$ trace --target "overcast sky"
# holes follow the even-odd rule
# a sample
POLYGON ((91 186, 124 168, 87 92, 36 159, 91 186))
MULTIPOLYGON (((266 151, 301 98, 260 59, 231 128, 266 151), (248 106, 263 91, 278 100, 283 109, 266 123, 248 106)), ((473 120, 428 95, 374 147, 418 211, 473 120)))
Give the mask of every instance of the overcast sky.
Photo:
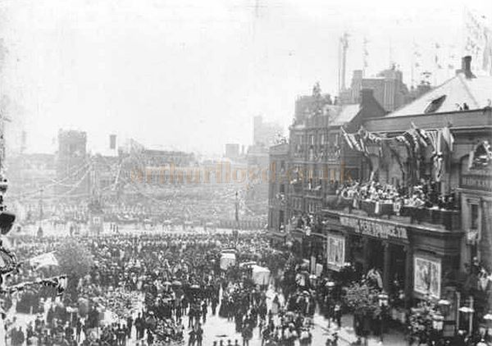
MULTIPOLYGON (((338 39, 346 30, 349 34, 348 81, 352 70, 363 67, 362 40, 366 37, 368 54, 366 75, 373 74, 395 62, 404 71, 406 82, 410 83, 413 50, 417 49, 429 59, 422 64, 431 64, 436 42, 440 43, 442 57, 454 55, 458 65, 463 1, 375 1, 273 0, 251 0, 8 0, 2 2, 0 33, 7 51, 2 70, 1 92, 11 100, 8 108, 12 129, 24 128, 27 133, 28 150, 32 152, 51 152, 59 128, 88 131, 90 149, 97 151, 107 150, 109 133, 117 134, 120 142, 129 136, 150 147, 221 153, 226 142, 250 143, 252 139, 252 117, 260 114, 287 127, 291 123, 296 95, 310 94, 314 82, 320 81, 322 90, 333 94, 337 93, 338 39)), ((489 20, 492 16, 492 1, 468 2, 489 20)), ((443 71, 432 81, 441 82, 451 71, 443 71)), ((414 71, 414 79, 418 80, 418 71, 414 71)))

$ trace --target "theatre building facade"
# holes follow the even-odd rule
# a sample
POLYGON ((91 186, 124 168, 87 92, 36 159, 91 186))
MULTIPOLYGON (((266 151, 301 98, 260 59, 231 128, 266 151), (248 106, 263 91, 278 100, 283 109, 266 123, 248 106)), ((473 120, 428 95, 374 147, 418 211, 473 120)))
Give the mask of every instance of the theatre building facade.
POLYGON ((453 78, 402 108, 384 116, 366 118, 358 129, 342 130, 343 146, 360 155, 357 179, 348 179, 338 182, 337 197, 323 195, 323 208, 315 217, 320 219, 322 226, 319 231, 325 240, 325 265, 330 273, 341 273, 349 267, 360 278, 372 278, 389 295, 394 319, 404 320, 404 311, 423 299, 449 302, 449 311, 444 318, 444 332, 450 335, 470 325, 477 326, 484 322, 483 318, 492 308, 491 294, 492 248, 492 154, 490 146, 492 135, 492 110, 490 103, 492 84, 492 77, 476 77, 471 72, 469 58, 463 58, 462 67, 453 78), (464 311, 474 311, 465 317, 464 311), (472 310, 463 310, 464 305, 472 310))
POLYGON ((446 300, 451 303, 450 313, 445 317, 445 326, 450 334, 459 328, 467 329, 468 322, 459 311, 464 306, 472 308, 471 318, 476 326, 483 322, 483 316, 491 310, 492 234, 492 170, 490 143, 492 136, 492 111, 485 90, 492 90, 492 77, 474 77, 469 70, 469 61, 464 60, 463 68, 454 78, 405 107, 384 117, 367 120, 358 132, 345 134, 347 143, 358 148, 367 163, 360 182, 347 182, 340 195, 340 199, 323 210, 327 243, 327 265, 335 271, 350 263, 360 275, 376 275, 383 289, 402 307, 414 306, 418 299, 446 300))

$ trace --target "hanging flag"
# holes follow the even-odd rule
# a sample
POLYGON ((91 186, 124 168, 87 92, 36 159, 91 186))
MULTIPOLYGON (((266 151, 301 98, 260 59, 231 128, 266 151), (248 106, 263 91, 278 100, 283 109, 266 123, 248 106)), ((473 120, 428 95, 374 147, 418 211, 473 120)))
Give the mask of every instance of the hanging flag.
POLYGON ((417 138, 418 143, 424 147, 427 147, 428 145, 429 137, 426 131, 417 127, 414 123, 415 122, 411 122, 412 130, 416 132, 417 138))
POLYGON ((442 177, 444 173, 443 154, 442 150, 443 132, 442 130, 438 130, 437 134, 436 147, 435 153, 433 157, 434 158, 435 174, 435 178, 436 182, 440 182, 442 177))
POLYGON ((341 128, 342 134, 346 142, 349 147, 349 148, 353 150, 354 148, 354 146, 350 138, 349 139, 349 135, 346 132, 342 126, 341 128))
POLYGON ((451 132, 448 126, 447 126, 443 128, 441 134, 442 132, 442 137, 444 141, 448 144, 448 147, 451 153, 453 151, 454 139, 454 137, 451 132))
POLYGON ((410 139, 411 137, 411 142, 413 142, 413 148, 416 153, 419 151, 420 147, 420 142, 419 135, 415 129, 411 129, 407 131, 410 139))
POLYGON ((473 166, 474 158, 474 154, 475 154, 474 150, 471 150, 469 154, 468 169, 469 171, 473 166))
POLYGON ((438 131, 436 130, 429 130, 431 131, 426 131, 426 133, 429 139, 429 141, 433 148, 435 154, 436 152, 437 154, 437 149, 438 131))

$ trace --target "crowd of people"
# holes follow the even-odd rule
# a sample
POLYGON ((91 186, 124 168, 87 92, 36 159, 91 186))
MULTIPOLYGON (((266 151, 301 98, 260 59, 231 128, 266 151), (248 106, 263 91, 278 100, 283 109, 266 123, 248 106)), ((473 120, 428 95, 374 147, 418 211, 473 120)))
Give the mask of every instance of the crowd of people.
MULTIPOLYGON (((256 335, 267 345, 293 345, 296 339, 303 345, 310 345, 312 320, 315 304, 315 286, 311 285, 307 276, 301 285, 286 279, 286 271, 291 265, 294 276, 306 270, 294 264, 288 253, 272 249, 265 239, 258 234, 190 234, 148 233, 136 235, 77 237, 76 241, 90 252, 93 259, 92 269, 77 282, 75 290, 55 299, 49 291, 28 291, 19 293, 14 306, 22 306, 22 312, 38 315, 25 327, 10 319, 9 339, 12 345, 125 345, 130 338, 139 345, 157 345, 185 341, 190 345, 201 346, 206 339, 208 344, 225 345, 239 342, 244 346, 256 335), (204 326, 212 315, 233 323, 241 340, 220 338, 204 334, 204 326), (238 264, 253 262, 270 269, 272 276, 272 282, 255 283, 251 275, 251 267, 238 264), (225 269, 221 265, 222 250, 233 248, 236 255, 236 264, 225 269), (277 287, 279 291, 274 292, 271 287, 277 287)), ((55 250, 65 239, 61 238, 24 236, 14 241, 18 258, 28 258, 55 250)), ((38 275, 48 275, 52 269, 43 269, 44 274, 26 266, 7 279, 6 285, 18 283, 38 275)))
POLYGON ((392 205, 395 212, 399 211, 401 207, 426 208, 435 208, 452 210, 457 208, 456 201, 454 194, 444 195, 439 193, 436 183, 432 183, 429 181, 422 180, 419 185, 410 188, 402 186, 396 186, 389 184, 381 184, 375 181, 363 183, 357 181, 347 182, 337 187, 337 194, 344 199, 349 201, 353 208, 360 208, 360 203, 364 201, 392 205))
MULTIPOLYGON (((168 222, 179 226, 185 221, 194 221, 201 225, 208 223, 217 223, 222 220, 235 220, 236 198, 238 199, 241 219, 252 221, 260 221, 265 224, 265 213, 252 210, 246 206, 245 199, 246 192, 244 184, 231 183, 211 184, 163 184, 157 185, 143 182, 138 185, 127 186, 125 194, 120 196, 105 196, 99 202, 99 212, 103 213, 106 221, 120 224, 144 224, 161 225, 168 222)), ((89 223, 91 216, 91 203, 61 203, 54 201, 46 201, 42 203, 19 204, 16 213, 24 215, 25 224, 31 224, 43 219, 48 219, 52 222, 52 226, 56 227, 70 223, 89 223)))
MULTIPOLYGON (((295 345, 307 346, 313 344, 313 316, 318 313, 331 320, 333 325, 341 327, 343 304, 343 287, 332 282, 338 280, 325 272, 317 276, 309 275, 308 265, 297 258, 289 251, 280 251, 272 248, 261 234, 255 233, 149 233, 110 235, 87 237, 38 237, 28 236, 16 237, 13 242, 17 256, 22 260, 58 249, 65 241, 72 241, 89 252, 93 261, 90 269, 73 284, 74 290, 56 298, 54 292, 47 287, 39 290, 26 289, 2 304, 7 313, 8 344, 16 346, 33 345, 93 346, 152 345, 170 345, 185 343, 191 346, 214 345, 249 345, 251 340, 266 346, 295 345), (270 269, 272 279, 267 282, 256 282, 251 274, 251 266, 249 262, 270 269), (211 318, 215 324, 220 319, 223 324, 235 332, 216 335, 206 331, 211 318), (235 253, 236 263, 228 267, 223 266, 223 253, 235 253), (26 319, 18 316, 36 316, 26 319)), ((5 286, 53 274, 53 268, 35 269, 24 263, 17 273, 6 278, 5 286)), ((327 345, 337 345, 338 334, 329 334, 327 345)))

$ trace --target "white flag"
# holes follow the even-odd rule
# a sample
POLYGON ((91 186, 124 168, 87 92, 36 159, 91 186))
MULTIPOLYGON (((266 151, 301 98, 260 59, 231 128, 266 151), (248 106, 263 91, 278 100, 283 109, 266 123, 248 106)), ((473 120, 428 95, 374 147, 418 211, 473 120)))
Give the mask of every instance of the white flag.
POLYGON ((31 258, 29 261, 30 265, 35 267, 36 271, 37 270, 44 267, 54 266, 58 266, 59 264, 53 252, 49 252, 51 253, 47 253, 31 258))

